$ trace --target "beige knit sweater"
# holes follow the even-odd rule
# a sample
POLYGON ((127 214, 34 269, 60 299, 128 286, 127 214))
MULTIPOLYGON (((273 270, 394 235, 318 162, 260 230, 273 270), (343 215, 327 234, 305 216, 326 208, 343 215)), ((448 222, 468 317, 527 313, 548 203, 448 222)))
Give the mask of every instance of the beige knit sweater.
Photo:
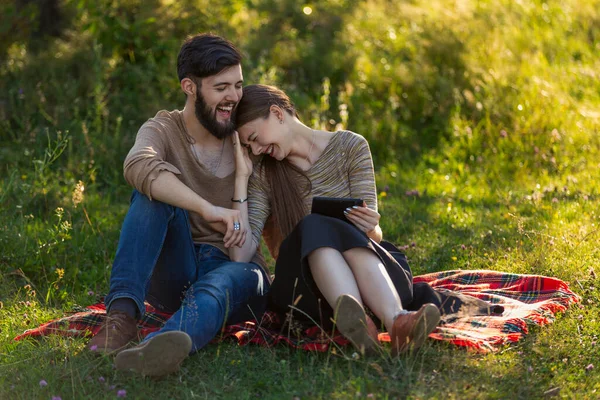
MULTIPOLYGON (((152 183, 161 171, 171 171, 187 186, 203 198, 212 204, 220 207, 231 208, 234 188, 235 171, 228 176, 223 178, 216 177, 201 164, 195 157, 192 151, 192 138, 187 134, 182 112, 178 110, 170 111, 158 111, 155 117, 144 123, 137 134, 135 142, 124 162, 124 176, 127 182, 139 191, 152 199, 150 190, 152 183)), ((207 222, 196 213, 189 211, 189 217, 193 242, 213 245, 222 250, 225 254, 229 255, 228 249, 224 247, 223 234, 212 229, 207 222)), ((265 263, 259 251, 251 260, 264 267, 265 263)))

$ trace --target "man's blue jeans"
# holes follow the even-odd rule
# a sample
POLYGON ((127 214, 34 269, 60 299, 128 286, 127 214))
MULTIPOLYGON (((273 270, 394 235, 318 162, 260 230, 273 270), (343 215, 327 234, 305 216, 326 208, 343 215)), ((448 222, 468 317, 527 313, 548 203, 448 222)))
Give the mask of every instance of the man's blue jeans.
POLYGON ((244 310, 249 300, 258 296, 265 296, 270 284, 263 270, 257 264, 233 262, 218 248, 207 244, 193 244, 187 211, 156 201, 151 201, 144 195, 134 190, 129 211, 123 224, 118 247, 111 274, 109 295, 105 298, 106 307, 110 310, 111 303, 118 298, 129 298, 135 301, 140 316, 145 312, 144 300, 146 299, 157 308, 175 313, 160 330, 148 336, 145 340, 159 333, 175 330, 183 331, 189 334, 193 341, 192 352, 201 348, 214 338, 226 321, 236 320, 236 315, 244 310))

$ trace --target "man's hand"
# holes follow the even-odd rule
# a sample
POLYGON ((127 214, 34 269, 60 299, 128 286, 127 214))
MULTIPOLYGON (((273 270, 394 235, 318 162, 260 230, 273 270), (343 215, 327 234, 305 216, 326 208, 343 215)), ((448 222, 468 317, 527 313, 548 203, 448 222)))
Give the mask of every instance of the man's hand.
POLYGON ((252 173, 253 168, 251 159, 250 159, 247 148, 242 146, 240 141, 238 132, 234 130, 234 134, 232 135, 232 139, 236 169, 236 177, 245 178, 249 178, 252 173))
POLYGON ((210 225, 211 227, 224 234, 224 239, 225 247, 227 248, 235 246, 242 247, 245 242, 248 228, 243 223, 240 211, 216 206, 213 205, 201 215, 210 225))

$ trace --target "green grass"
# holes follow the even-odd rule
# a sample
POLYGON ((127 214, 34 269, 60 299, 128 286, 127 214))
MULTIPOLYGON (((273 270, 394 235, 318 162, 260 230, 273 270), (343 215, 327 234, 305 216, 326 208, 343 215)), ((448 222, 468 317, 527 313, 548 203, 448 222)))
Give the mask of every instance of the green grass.
MULTIPOLYGON (((343 0, 311 4, 312 14, 303 13, 301 4, 291 0, 232 1, 204 8, 166 1, 68 1, 61 2, 66 18, 62 37, 38 39, 30 27, 0 38, 0 112, 0 398, 116 398, 118 390, 126 390, 128 398, 523 398, 600 398, 600 279, 600 182, 600 1, 539 1, 535 0, 427 1, 343 0), (181 108, 182 97, 174 76, 174 62, 181 39, 188 33, 210 30, 229 36, 246 54, 245 81, 278 84, 293 96, 305 121, 324 128, 344 127, 367 136, 374 154, 384 238, 405 247, 415 274, 454 269, 482 269, 550 275, 567 281, 582 300, 549 326, 533 329, 523 340, 492 354, 477 354, 442 343, 429 342, 419 354, 395 359, 354 359, 350 348, 316 355, 286 348, 238 347, 231 342, 210 345, 186 361, 180 373, 157 381, 115 371, 110 358, 94 358, 84 351, 85 340, 53 336, 16 342, 12 339, 23 331, 97 300, 108 288, 110 269, 130 191, 122 179, 121 164, 141 123, 160 109, 181 108)), ((9 32, 36 16, 1 5, 0 32, 9 32)))

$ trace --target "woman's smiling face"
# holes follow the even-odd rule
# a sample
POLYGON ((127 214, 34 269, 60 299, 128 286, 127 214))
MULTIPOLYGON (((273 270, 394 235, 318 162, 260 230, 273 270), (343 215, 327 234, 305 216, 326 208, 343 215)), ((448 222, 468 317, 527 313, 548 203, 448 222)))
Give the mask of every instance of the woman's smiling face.
POLYGON ((246 146, 251 148, 253 155, 268 155, 280 161, 286 157, 289 151, 287 148, 282 131, 285 125, 280 123, 278 119, 272 111, 266 119, 258 118, 238 128, 237 130, 239 134, 241 143, 246 146))

